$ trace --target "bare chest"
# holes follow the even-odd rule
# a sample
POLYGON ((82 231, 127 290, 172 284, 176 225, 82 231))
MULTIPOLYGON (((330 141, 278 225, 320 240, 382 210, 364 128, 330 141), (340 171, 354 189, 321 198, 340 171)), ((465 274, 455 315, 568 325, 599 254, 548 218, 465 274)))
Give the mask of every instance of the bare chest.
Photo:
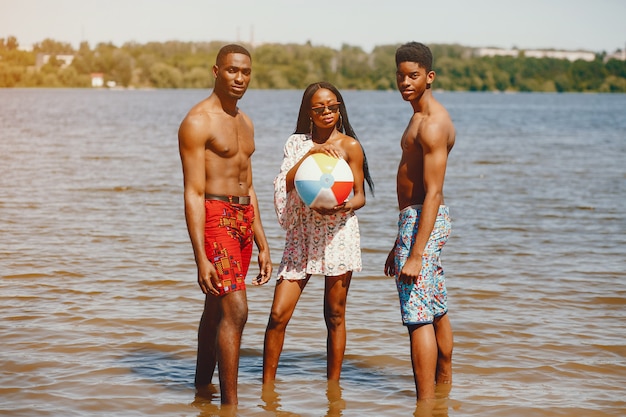
POLYGON ((401 148, 405 151, 414 151, 418 148, 421 152, 420 138, 420 134, 423 122, 423 117, 418 115, 414 115, 411 119, 404 132, 401 139, 401 148))
POLYGON ((206 145, 206 152, 221 158, 229 158, 238 157, 248 158, 254 151, 253 131, 249 127, 242 123, 223 123, 215 129, 211 138, 206 145))

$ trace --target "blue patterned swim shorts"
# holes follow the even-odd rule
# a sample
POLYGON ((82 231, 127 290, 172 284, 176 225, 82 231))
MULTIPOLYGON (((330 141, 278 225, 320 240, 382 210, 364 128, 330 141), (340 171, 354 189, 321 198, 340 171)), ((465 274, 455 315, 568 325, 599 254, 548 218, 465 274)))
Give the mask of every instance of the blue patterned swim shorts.
POLYGON ((422 258, 422 269, 417 283, 407 284, 399 281, 398 277, 409 255, 417 234, 419 219, 421 212, 421 205, 407 207, 400 212, 398 224, 399 229, 395 249, 396 284, 399 296, 402 320, 404 325, 431 324, 435 318, 444 315, 447 311, 447 294, 444 273, 440 259, 441 250, 447 241, 451 231, 451 221, 448 207, 443 205, 439 207, 437 218, 422 258))

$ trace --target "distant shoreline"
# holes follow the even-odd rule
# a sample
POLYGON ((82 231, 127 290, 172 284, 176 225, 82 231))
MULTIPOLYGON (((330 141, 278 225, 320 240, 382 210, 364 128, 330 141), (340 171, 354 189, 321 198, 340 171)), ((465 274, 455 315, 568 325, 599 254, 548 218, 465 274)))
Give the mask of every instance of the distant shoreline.
MULTIPOLYGON (((120 47, 110 44, 99 44, 92 48, 85 42, 76 50, 71 45, 48 39, 34 46, 32 51, 20 51, 18 39, 10 38, 0 42, 0 88, 17 87, 140 89, 164 89, 212 88, 212 69, 217 52, 224 42, 155 42, 144 44, 127 43, 120 47)), ((621 50, 612 54, 583 51, 531 50, 468 47, 459 45, 429 44, 434 56, 434 69, 437 74, 433 88, 445 91, 542 92, 579 92, 626 93, 626 54, 621 50)), ((249 47, 253 56, 253 74, 250 88, 267 90, 302 89, 312 81, 325 80, 333 83, 343 90, 396 90, 394 54, 397 44, 377 46, 369 53, 360 48, 346 45, 339 50, 321 46, 289 44, 263 44, 249 47)))

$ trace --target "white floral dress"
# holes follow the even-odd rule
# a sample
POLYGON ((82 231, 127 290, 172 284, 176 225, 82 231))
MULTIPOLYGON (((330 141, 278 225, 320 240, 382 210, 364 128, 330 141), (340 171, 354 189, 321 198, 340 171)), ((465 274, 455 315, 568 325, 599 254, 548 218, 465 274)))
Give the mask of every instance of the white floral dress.
POLYGON ((327 216, 310 209, 302 202, 295 189, 286 193, 286 174, 309 150, 314 145, 311 136, 306 134, 292 134, 284 145, 284 156, 279 173, 274 181, 274 204, 279 223, 286 232, 285 247, 277 275, 278 279, 298 280, 305 279, 307 274, 316 274, 328 276, 338 276, 350 271, 361 271, 362 266, 358 220, 354 213, 339 213, 327 216))

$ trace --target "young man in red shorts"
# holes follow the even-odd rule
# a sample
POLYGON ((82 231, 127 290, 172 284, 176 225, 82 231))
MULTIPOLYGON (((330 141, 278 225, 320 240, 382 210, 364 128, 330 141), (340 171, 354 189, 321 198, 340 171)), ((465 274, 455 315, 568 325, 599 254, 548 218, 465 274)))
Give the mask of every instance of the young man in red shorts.
POLYGON ((251 156, 255 149, 253 124, 247 115, 238 108, 237 103, 248 89, 251 73, 251 57, 246 49, 238 45, 226 45, 219 51, 213 70, 215 85, 211 95, 193 107, 181 123, 178 134, 184 181, 185 216, 197 267, 199 285, 205 295, 204 309, 198 332, 198 351, 195 381, 196 388, 201 391, 210 385, 216 364, 219 370, 221 404, 238 404, 237 384, 241 337, 248 314, 245 280, 252 252, 252 241, 257 244, 260 273, 253 284, 262 285, 270 279, 272 271, 269 248, 260 218, 258 204, 252 181, 251 156))

